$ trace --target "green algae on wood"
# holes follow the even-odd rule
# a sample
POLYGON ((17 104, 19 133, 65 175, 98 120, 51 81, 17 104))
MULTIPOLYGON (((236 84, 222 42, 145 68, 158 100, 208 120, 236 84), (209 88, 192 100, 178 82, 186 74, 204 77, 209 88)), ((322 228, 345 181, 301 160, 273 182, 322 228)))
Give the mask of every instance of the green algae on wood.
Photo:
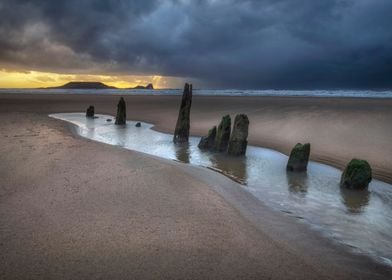
POLYGON ((310 151, 310 145, 309 143, 303 144, 299 143, 295 145, 290 154, 286 169, 289 171, 300 172, 306 171, 309 159, 310 151))
POLYGON ((372 179, 372 170, 369 164, 366 160, 352 159, 348 164, 342 174, 340 185, 341 187, 345 187, 351 189, 366 189, 368 186, 372 179))

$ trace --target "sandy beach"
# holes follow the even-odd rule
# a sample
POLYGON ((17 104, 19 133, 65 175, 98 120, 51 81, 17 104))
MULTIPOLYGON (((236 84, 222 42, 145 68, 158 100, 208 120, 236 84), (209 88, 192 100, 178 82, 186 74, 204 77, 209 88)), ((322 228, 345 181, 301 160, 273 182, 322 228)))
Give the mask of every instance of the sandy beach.
MULTIPOLYGON (((392 158, 385 155, 392 155, 392 131, 391 127, 392 119, 392 99, 319 98, 299 97, 234 97, 194 96, 191 115, 191 135, 204 136, 213 125, 217 125, 223 115, 230 114, 232 118, 238 113, 245 113, 249 116, 250 122, 249 144, 275 149, 288 155, 293 146, 299 142, 310 142, 312 146, 311 151, 311 160, 326 163, 341 169, 354 157, 368 160, 373 169, 374 177, 392 184, 392 158)), ((20 112, 33 112, 38 108, 41 113, 78 112, 84 112, 89 105, 95 105, 97 112, 114 115, 119 96, 98 95, 13 95, 1 94, 0 99, 3 111, 8 109, 8 105, 18 105, 20 112)), ((155 124, 155 129, 162 132, 173 133, 177 118, 180 100, 178 96, 127 96, 127 119, 145 121, 155 124)))
POLYGON ((211 1, 157 1, 0 0, 0 280, 19 279, 102 280, 145 279, 273 279, 392 280, 392 33, 392 0, 330 1, 211 1))
MULTIPOLYGON (((375 263, 366 257, 354 256, 328 241, 317 236, 292 218, 268 209, 229 179, 209 170, 157 158, 80 138, 73 134, 66 123, 48 118, 47 113, 83 111, 92 103, 100 113, 114 114, 118 96, 60 96, 32 95, 18 96, 2 95, 0 99, 1 132, 0 143, 0 176, 1 180, 0 199, 0 279, 263 279, 390 279, 392 272, 390 268, 375 263)), ((195 97, 192 112, 192 135, 201 135, 225 113, 247 112, 251 118, 250 139, 251 144, 267 146, 287 152, 294 142, 307 140, 314 143, 313 158, 339 166, 353 155, 367 158, 375 166, 377 177, 391 179, 390 158, 384 155, 392 154, 387 144, 392 136, 388 126, 392 118, 391 101, 373 100, 344 100, 292 99, 195 97)), ((157 130, 171 132, 176 119, 179 97, 135 96, 126 98, 128 106, 128 118, 156 123, 157 130)))

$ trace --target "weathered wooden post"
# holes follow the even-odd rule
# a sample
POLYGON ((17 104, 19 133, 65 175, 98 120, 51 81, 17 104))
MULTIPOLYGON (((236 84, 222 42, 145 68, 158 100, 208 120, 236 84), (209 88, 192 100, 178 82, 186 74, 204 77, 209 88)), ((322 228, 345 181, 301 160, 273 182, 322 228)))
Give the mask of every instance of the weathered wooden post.
POLYGON ((190 113, 192 102, 192 84, 185 83, 181 104, 178 117, 174 134, 173 141, 175 143, 183 143, 188 142, 189 138, 190 122, 190 113))
POLYGON ((198 145, 199 149, 206 150, 210 150, 214 148, 216 133, 217 133, 217 129, 215 125, 212 129, 210 129, 207 136, 202 137, 198 145))
POLYGON ((304 144, 298 143, 292 150, 290 154, 286 169, 289 171, 302 172, 307 170, 308 160, 309 162, 310 148, 310 144, 308 143, 304 144))
POLYGON ((95 113, 95 109, 94 106, 91 105, 87 108, 86 113, 86 117, 89 118, 94 118, 95 113))
POLYGON ((225 115, 222 119, 218 127, 215 140, 215 145, 214 149, 220 152, 227 151, 228 144, 229 142, 231 131, 231 119, 229 115, 225 115))
POLYGON ((247 140, 248 134, 249 120, 246 114, 240 114, 235 117, 232 134, 231 135, 228 148, 228 153, 231 155, 238 156, 245 155, 247 147, 247 140))
POLYGON ((123 97, 121 97, 119 103, 118 101, 117 109, 117 113, 115 123, 117 125, 125 125, 126 123, 126 105, 125 101, 123 97))
POLYGON ((372 179, 372 170, 369 164, 366 160, 352 159, 348 164, 342 174, 340 185, 341 187, 345 187, 351 189, 366 189, 368 186, 372 179))

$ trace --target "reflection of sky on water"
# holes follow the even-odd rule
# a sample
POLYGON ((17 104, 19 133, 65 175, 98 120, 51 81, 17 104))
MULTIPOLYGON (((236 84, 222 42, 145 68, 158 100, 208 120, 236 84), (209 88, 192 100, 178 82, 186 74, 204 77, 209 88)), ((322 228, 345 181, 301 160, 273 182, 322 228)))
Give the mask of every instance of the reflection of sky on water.
POLYGON ((107 122, 108 116, 99 115, 97 119, 86 119, 84 114, 76 113, 68 114, 57 114, 52 116, 77 124, 78 133, 87 138, 165 158, 215 169, 241 183, 255 196, 269 206, 277 210, 283 211, 301 219, 321 231, 325 235, 348 245, 392 265, 392 186, 388 184, 375 180, 371 183, 369 190, 363 191, 346 190, 339 187, 340 171, 332 167, 310 161, 307 173, 296 173, 286 172, 287 156, 275 151, 258 147, 249 146, 245 157, 231 157, 227 155, 201 151, 197 147, 200 137, 191 137, 189 144, 174 145, 172 141, 172 135, 156 132, 151 129, 152 125, 143 123, 141 128, 135 128, 135 122, 130 122, 125 126, 115 126, 113 122, 107 122))

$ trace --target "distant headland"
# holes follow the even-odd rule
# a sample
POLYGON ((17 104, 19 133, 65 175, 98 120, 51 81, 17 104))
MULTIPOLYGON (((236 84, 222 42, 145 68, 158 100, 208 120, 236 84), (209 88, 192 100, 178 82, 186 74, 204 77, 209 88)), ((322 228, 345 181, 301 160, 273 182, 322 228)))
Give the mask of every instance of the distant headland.
MULTIPOLYGON (((44 89, 120 89, 118 88, 113 86, 109 86, 101 82, 69 82, 61 86, 55 87, 48 87, 44 89)), ((146 86, 143 86, 139 85, 135 87, 126 89, 154 89, 153 83, 152 85, 151 83, 146 86)))
POLYGON ((135 87, 131 88, 127 88, 130 89, 148 89, 153 90, 154 88, 153 84, 151 83, 146 86, 143 86, 139 85, 135 87))
POLYGON ((106 85, 106 84, 99 82, 70 82, 61 86, 55 87, 49 87, 45 89, 116 89, 116 87, 106 85))

